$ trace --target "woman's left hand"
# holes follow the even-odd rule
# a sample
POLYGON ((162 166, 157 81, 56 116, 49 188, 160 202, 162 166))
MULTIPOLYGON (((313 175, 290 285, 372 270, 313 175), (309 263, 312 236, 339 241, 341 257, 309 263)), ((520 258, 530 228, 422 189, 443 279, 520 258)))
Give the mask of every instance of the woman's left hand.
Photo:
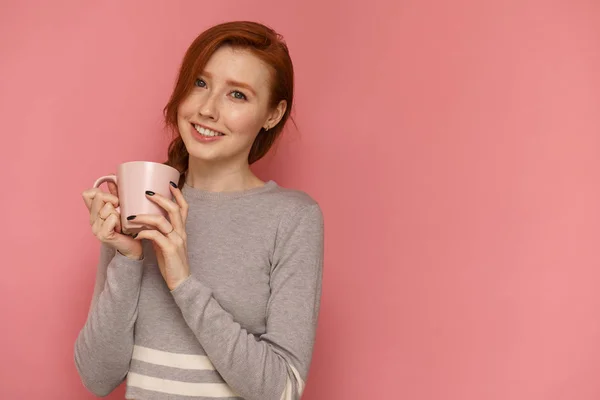
POLYGON ((143 230, 134 238, 138 240, 147 239, 151 241, 156 255, 159 268, 169 290, 173 290, 190 275, 187 247, 186 223, 188 211, 188 205, 179 189, 172 186, 169 187, 176 201, 170 200, 158 194, 148 191, 146 197, 167 211, 170 220, 161 215, 142 214, 134 216, 135 222, 154 227, 156 229, 143 230))

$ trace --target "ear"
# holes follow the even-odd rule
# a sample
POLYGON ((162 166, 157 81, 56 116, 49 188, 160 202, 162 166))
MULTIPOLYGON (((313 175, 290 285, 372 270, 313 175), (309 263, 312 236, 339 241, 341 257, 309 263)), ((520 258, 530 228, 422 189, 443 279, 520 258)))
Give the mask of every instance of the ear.
POLYGON ((272 129, 274 127, 280 122, 287 108, 287 104, 286 100, 281 100, 277 106, 270 112, 267 119, 263 125, 263 128, 266 130, 272 129))

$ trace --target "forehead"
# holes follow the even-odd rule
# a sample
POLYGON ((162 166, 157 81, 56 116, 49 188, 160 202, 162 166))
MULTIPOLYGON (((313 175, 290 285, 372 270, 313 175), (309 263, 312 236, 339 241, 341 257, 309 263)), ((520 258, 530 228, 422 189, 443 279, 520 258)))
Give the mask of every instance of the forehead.
POLYGON ((270 71, 270 67, 249 50, 241 48, 236 48, 229 46, 224 46, 215 51, 215 52, 208 61, 204 69, 205 72, 211 75, 214 80, 232 80, 251 85, 258 90, 264 85, 268 85, 271 77, 270 71))

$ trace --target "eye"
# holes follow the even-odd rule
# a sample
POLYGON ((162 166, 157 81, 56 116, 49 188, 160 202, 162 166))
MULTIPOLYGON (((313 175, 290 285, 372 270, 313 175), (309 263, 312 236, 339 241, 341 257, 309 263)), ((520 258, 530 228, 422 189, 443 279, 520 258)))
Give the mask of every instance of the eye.
POLYGON ((206 88, 206 82, 203 80, 199 78, 195 80, 195 86, 204 88, 205 86, 206 88))
POLYGON ((234 91, 230 94, 236 99, 241 100, 245 100, 247 99, 246 95, 241 92, 236 90, 237 91, 234 91))

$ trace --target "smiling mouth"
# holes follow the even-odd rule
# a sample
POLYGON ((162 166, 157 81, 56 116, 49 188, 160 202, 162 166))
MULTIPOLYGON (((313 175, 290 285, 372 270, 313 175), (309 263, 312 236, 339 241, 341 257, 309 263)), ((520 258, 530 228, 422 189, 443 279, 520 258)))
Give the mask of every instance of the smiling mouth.
POLYGON ((206 128, 196 124, 192 124, 192 125, 197 132, 201 135, 207 137, 225 136, 223 133, 206 128))

